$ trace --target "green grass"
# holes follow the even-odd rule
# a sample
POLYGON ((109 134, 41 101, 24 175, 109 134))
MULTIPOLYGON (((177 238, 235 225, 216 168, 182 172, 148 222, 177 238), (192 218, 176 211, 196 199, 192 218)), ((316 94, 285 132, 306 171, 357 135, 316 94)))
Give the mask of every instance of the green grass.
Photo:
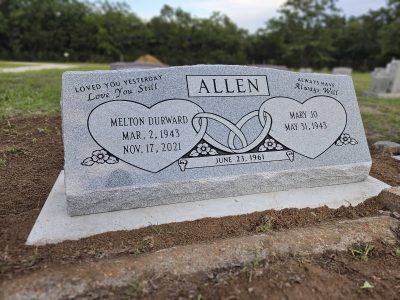
MULTIPOLYGON (((60 112, 61 80, 62 73, 67 70, 45 70, 41 71, 32 71, 21 73, 0 73, 0 119, 8 118, 19 115, 28 115, 40 113, 56 113, 60 112)), ((108 65, 102 64, 81 64, 79 68, 69 69, 78 71, 108 69, 108 65)))
MULTIPOLYGON (((44 70, 42 71, 33 71, 22 73, 0 73, 0 119, 8 118, 20 115, 28 115, 42 113, 60 113, 60 107, 61 76, 64 70, 44 70)), ((364 125, 368 137, 371 142, 378 140, 388 139, 393 141, 400 142, 400 99, 392 100, 387 100, 363 96, 364 91, 370 89, 372 80, 370 73, 354 73, 353 78, 364 125)), ((82 64, 77 68, 69 70, 93 70, 108 69, 108 65, 104 64, 82 64)), ((11 62, 6 62, 0 61, 0 67, 4 64, 11 64, 11 62)))
POLYGON ((0 61, 0 68, 11 68, 23 66, 27 66, 28 65, 22 62, 12 62, 4 61, 0 61))

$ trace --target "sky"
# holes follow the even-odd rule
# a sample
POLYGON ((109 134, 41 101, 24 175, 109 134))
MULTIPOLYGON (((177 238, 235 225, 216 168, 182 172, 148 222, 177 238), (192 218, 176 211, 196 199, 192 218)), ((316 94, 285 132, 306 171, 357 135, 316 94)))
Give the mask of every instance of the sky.
MULTIPOLYGON (((126 2, 136 14, 144 20, 148 20, 152 17, 159 14, 160 10, 165 3, 175 8, 179 7, 197 17, 208 17, 212 12, 217 11, 227 15, 239 26, 253 32, 257 29, 264 26, 265 22, 269 19, 277 15, 277 11, 281 5, 286 1, 284 0, 173 0, 169 1, 163 0, 119 0, 119 2, 126 2)), ((347 16, 355 15, 356 16, 366 13, 371 9, 376 9, 385 5, 386 0, 339 0, 337 4, 338 8, 342 9, 343 13, 347 16)))

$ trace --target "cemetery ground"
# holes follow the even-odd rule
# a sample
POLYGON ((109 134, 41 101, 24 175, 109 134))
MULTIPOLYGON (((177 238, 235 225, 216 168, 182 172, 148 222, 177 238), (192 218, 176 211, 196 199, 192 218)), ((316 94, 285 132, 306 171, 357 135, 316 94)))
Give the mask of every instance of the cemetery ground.
MULTIPOLYGON (((206 299, 214 298, 231 299, 283 298, 383 298, 394 299, 400 294, 400 228, 392 228, 397 241, 363 239, 365 232, 360 232, 360 239, 348 245, 344 251, 331 250, 306 254, 293 250, 282 249, 266 257, 262 257, 255 246, 248 249, 250 260, 229 267, 191 273, 178 269, 171 273, 159 274, 152 272, 138 274, 134 272, 117 283, 91 288, 81 289, 80 284, 95 274, 115 272, 119 262, 139 261, 150 266, 160 250, 179 249, 193 245, 203 246, 215 243, 254 236, 280 237, 285 234, 295 240, 298 232, 323 228, 331 228, 343 220, 354 221, 369 217, 382 217, 379 211, 384 208, 378 198, 372 198, 355 207, 332 209, 325 207, 313 209, 286 209, 279 211, 267 211, 238 216, 162 225, 153 225, 137 230, 106 233, 76 241, 67 241, 59 244, 36 247, 23 245, 63 165, 63 151, 59 102, 62 69, 19 73, 0 73, 0 282, 17 285, 21 291, 30 287, 30 283, 46 274, 71 279, 72 285, 64 288, 77 298, 88 299, 115 298, 146 298, 150 299, 183 298, 206 299)), ((400 143, 400 100, 385 100, 362 96, 363 91, 369 89, 371 82, 370 74, 355 73, 353 77, 365 128, 373 157, 372 176, 393 186, 400 186, 400 163, 386 154, 379 153, 371 147, 376 140, 391 140, 400 143)), ((82 65, 73 70, 107 69, 107 65, 82 65)), ((208 264, 211 254, 203 253, 204 265, 208 264)), ((185 253, 173 252, 184 260, 185 253)))

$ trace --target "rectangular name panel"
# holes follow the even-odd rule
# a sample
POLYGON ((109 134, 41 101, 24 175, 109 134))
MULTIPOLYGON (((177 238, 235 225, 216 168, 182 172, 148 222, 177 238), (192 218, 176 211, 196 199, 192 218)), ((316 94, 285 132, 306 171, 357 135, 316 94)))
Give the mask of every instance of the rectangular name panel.
POLYGON ((267 76, 259 76, 255 75, 243 76, 235 76, 229 75, 225 76, 217 75, 205 75, 199 76, 187 75, 188 97, 228 97, 259 96, 269 96, 269 92, 267 76))

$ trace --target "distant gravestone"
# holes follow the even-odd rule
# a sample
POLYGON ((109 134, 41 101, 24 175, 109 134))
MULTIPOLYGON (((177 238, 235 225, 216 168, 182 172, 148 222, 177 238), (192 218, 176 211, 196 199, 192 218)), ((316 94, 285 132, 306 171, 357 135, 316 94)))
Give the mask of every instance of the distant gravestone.
POLYGON ((374 143, 374 147, 378 150, 382 152, 385 152, 393 154, 400 154, 400 144, 395 142, 389 141, 379 141, 374 143))
POLYGON ((332 74, 337 75, 345 75, 352 76, 352 68, 344 67, 337 67, 333 69, 332 74))
POLYGON ((262 68, 267 68, 281 70, 288 70, 288 67, 283 65, 279 65, 265 64, 256 64, 251 66, 262 68))
POLYGON ((390 63, 387 64, 386 68, 376 68, 372 73, 372 87, 370 91, 365 91, 366 95, 384 98, 400 98, 400 60, 393 59, 390 63))
POLYGON ((161 68, 168 67, 168 66, 164 64, 160 64, 141 62, 116 62, 111 64, 110 65, 110 70, 132 69, 146 69, 161 68))
POLYGON ((313 72, 312 68, 300 68, 299 71, 301 73, 312 73, 313 72))
POLYGON ((182 67, 144 70, 69 72, 63 74, 62 97, 63 135, 65 151, 65 187, 69 215, 78 215, 133 208, 284 190, 301 187, 311 187, 362 181, 367 178, 372 163, 351 78, 329 75, 305 74, 262 68, 218 65, 182 67))

